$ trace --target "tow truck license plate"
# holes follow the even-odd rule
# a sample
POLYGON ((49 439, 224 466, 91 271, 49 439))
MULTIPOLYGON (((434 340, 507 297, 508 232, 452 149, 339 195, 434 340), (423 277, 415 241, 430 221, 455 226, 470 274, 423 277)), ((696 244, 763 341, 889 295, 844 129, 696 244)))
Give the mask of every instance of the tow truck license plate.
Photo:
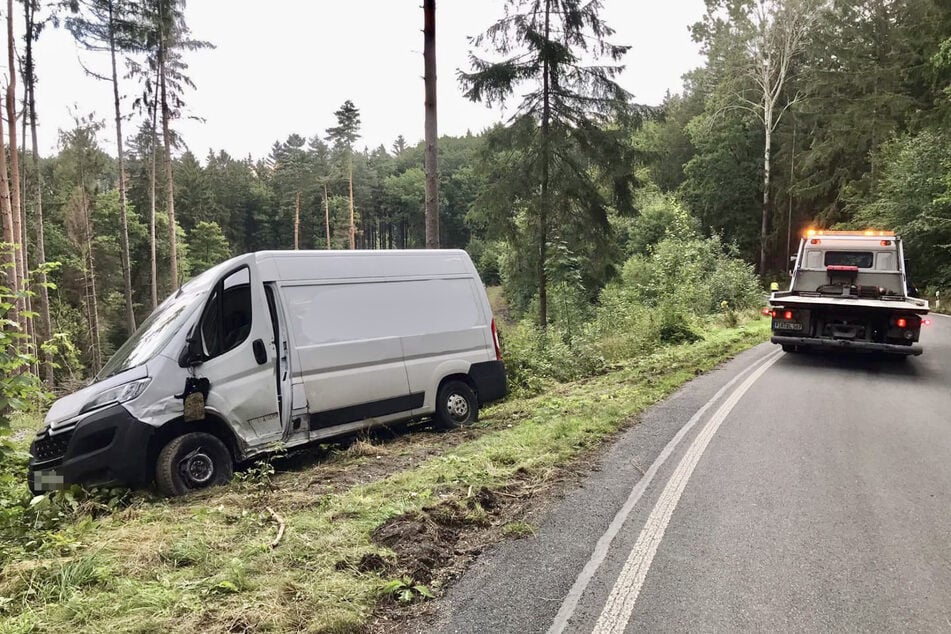
POLYGON ((790 321, 778 321, 773 323, 773 329, 778 330, 802 330, 803 326, 800 322, 790 321))

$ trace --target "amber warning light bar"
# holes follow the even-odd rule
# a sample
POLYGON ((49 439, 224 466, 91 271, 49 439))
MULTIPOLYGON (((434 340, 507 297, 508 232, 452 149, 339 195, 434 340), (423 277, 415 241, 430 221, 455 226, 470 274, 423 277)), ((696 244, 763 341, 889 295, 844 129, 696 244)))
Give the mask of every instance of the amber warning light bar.
POLYGON ((808 229, 804 232, 806 237, 825 236, 841 236, 894 237, 895 235, 894 231, 871 230, 861 230, 857 231, 849 230, 840 230, 808 229))

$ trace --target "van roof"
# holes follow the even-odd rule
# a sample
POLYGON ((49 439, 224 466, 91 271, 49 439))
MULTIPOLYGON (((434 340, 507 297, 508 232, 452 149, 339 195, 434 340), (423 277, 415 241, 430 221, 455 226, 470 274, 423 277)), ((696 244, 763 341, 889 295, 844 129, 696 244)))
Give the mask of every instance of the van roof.
POLYGON ((382 278, 421 278, 451 275, 475 275, 475 269, 467 253, 459 249, 416 249, 412 250, 347 250, 263 251, 254 253, 264 280, 336 280, 382 278))

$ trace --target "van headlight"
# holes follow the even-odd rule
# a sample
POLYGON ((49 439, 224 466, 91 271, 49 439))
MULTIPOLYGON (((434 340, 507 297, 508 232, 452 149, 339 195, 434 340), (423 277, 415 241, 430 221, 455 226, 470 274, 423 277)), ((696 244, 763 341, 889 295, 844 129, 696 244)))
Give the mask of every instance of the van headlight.
POLYGON ((147 377, 142 379, 137 380, 108 389, 102 392, 84 405, 80 411, 80 414, 114 403, 116 404, 129 401, 139 396, 145 389, 151 379, 147 377))

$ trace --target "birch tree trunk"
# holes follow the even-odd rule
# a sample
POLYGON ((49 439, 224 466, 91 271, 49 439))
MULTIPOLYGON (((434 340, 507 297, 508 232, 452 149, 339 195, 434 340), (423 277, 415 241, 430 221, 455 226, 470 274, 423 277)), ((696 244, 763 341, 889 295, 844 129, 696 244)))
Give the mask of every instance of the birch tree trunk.
POLYGON ((354 251, 355 248, 355 235, 354 212, 353 183, 352 151, 349 166, 349 210, 350 214, 349 235, 349 248, 354 251))
POLYGON ((769 215, 769 210, 770 164, 772 125, 771 119, 772 115, 771 109, 767 108, 767 117, 765 127, 764 160, 764 177, 763 182, 762 205, 761 234, 761 251, 760 256, 759 271, 761 275, 765 273, 766 269, 766 248, 768 235, 769 215))
POLYGON ((324 185, 325 218, 325 230, 327 250, 331 249, 330 223, 329 218, 330 217, 329 210, 329 199, 328 194, 327 187, 328 186, 324 185))
POLYGON ((294 232, 294 250, 299 250, 299 235, 300 213, 300 192, 297 192, 296 196, 295 205, 294 232))

